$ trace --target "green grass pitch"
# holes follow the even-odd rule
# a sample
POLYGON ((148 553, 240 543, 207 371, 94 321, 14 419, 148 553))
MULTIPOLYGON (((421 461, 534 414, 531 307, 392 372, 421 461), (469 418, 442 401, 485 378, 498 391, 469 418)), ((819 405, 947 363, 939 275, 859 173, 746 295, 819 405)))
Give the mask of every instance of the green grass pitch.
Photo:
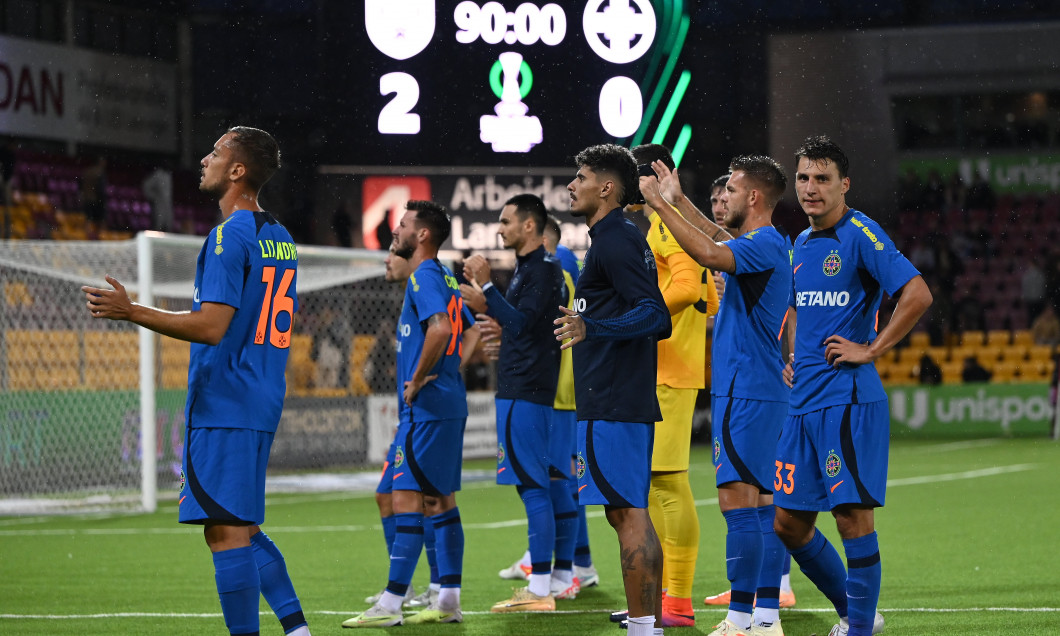
MULTIPOLYGON (((957 441, 893 441, 887 506, 876 515, 884 569, 880 608, 887 620, 886 634, 923 636, 1060 634, 1060 498, 1056 490, 1060 445, 1047 440, 1025 438, 957 441)), ((174 501, 165 501, 154 515, 0 518, 0 635, 44 635, 225 634, 209 554, 198 528, 177 525, 174 501)), ((526 549, 526 529, 522 506, 513 488, 470 482, 458 496, 466 537, 462 601, 464 624, 392 627, 401 634, 520 635, 561 634, 622 634, 607 618, 608 611, 624 607, 616 538, 597 507, 589 508, 592 553, 603 582, 572 601, 559 601, 556 615, 490 615, 489 605, 508 596, 513 583, 496 576, 526 549)), ((362 600, 385 585, 387 560, 372 493, 277 494, 268 498, 266 530, 283 551, 314 635, 351 633, 340 628, 341 621, 367 607, 362 600)), ((728 589, 724 566, 724 524, 717 507, 708 448, 693 447, 691 474, 703 530, 693 593, 697 627, 666 630, 671 634, 708 634, 725 610, 702 606, 702 597, 728 589)), ((796 570, 791 573, 798 606, 780 613, 788 636, 825 635, 836 620, 825 598, 796 570)), ((279 636, 283 632, 263 601, 262 634, 279 636)), ((418 589, 427 581, 426 563, 422 560, 414 581, 418 589)), ((833 519, 823 514, 819 523, 836 542, 833 519)), ((471 462, 468 467, 489 469, 490 462, 471 462)))

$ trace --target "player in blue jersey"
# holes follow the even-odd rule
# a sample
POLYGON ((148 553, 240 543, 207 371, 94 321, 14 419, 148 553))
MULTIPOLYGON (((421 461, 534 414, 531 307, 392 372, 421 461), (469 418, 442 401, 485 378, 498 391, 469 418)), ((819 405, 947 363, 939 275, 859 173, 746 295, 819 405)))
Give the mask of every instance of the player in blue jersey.
MULTIPOLYGON (((437 601, 441 587, 435 549, 435 535, 431 517, 443 511, 439 498, 424 494, 424 547, 431 575, 429 587, 420 594, 415 596, 411 583, 404 598, 403 607, 419 608, 428 606, 437 601)), ((398 443, 396 436, 389 448, 375 496, 380 515, 388 556, 391 551, 396 532, 392 498, 394 467, 398 443)), ((399 284, 403 292, 411 272, 408 260, 396 254, 393 243, 384 261, 386 282, 399 284)), ((473 354, 479 340, 479 328, 466 305, 464 311, 464 325, 461 362, 461 372, 465 369, 473 354)), ((385 589, 366 598, 365 602, 375 604, 381 597, 385 589)), ((451 494, 453 500, 447 503, 446 510, 455 506, 455 494, 451 494)))
POLYGON ((794 275, 792 304, 799 322, 789 321, 794 333, 793 363, 784 372, 792 388, 788 415, 777 450, 775 480, 776 530, 803 571, 833 603, 841 621, 831 631, 830 636, 865 636, 883 630, 882 617, 876 612, 881 580, 880 552, 874 526, 874 508, 884 506, 890 429, 886 394, 873 363, 909 332, 933 301, 925 281, 875 221, 848 206, 844 198, 850 186, 847 156, 828 137, 811 137, 797 151, 796 193, 811 225, 795 239, 792 262, 794 275), (832 511, 846 556, 846 569, 836 550, 814 526, 820 511, 832 511), (877 334, 878 311, 884 292, 899 299, 889 323, 877 334))
POLYGON ((216 585, 227 627, 231 634, 257 634, 259 629, 259 596, 264 596, 288 635, 305 636, 310 632, 280 552, 259 526, 264 520, 265 473, 270 450, 281 415, 286 386, 284 374, 298 302, 296 293, 297 249, 288 231, 258 205, 258 192, 280 166, 280 152, 275 140, 266 131, 240 126, 229 129, 202 160, 200 190, 217 199, 224 221, 211 231, 198 256, 191 312, 170 312, 131 303, 123 286, 109 275, 106 279, 114 290, 84 287, 92 317, 126 320, 168 336, 191 342, 186 413, 186 432, 179 503, 179 522, 204 525, 204 537, 213 555, 216 585))
POLYGON ((395 254, 408 259, 411 270, 397 331, 397 367, 400 421, 396 437, 392 494, 395 530, 387 587, 379 600, 370 609, 342 623, 344 627, 387 627, 406 623, 461 622, 460 593, 464 537, 458 509, 451 494, 459 489, 464 427, 467 415, 466 392, 459 370, 462 342, 463 303, 454 274, 437 260, 438 247, 449 237, 451 221, 444 207, 429 201, 408 201, 407 210, 394 231, 395 254), (441 588, 436 603, 405 621, 401 608, 424 542, 424 496, 438 497, 440 512, 430 517, 435 531, 436 553, 441 588))
POLYGON ((569 446, 558 452, 550 446, 550 429, 560 363, 560 349, 551 332, 556 306, 566 302, 561 265, 544 249, 542 234, 548 213, 542 200, 534 194, 519 194, 507 200, 500 214, 498 232, 505 247, 516 251, 517 265, 505 295, 490 282, 491 271, 488 261, 479 253, 464 260, 464 275, 473 285, 463 285, 461 291, 472 308, 497 320, 502 328, 496 399, 496 417, 498 444, 497 484, 515 485, 526 510, 532 569, 527 587, 515 590, 511 598, 492 605, 491 612, 555 611, 555 597, 572 598, 579 592, 573 581, 573 557, 577 518, 576 507, 565 480, 569 467, 569 446), (556 549, 556 568, 551 566, 556 549))
POLYGON ((710 239, 668 204, 688 207, 676 174, 658 160, 653 165, 659 177, 641 176, 641 190, 682 246, 702 266, 727 272, 728 283, 714 327, 712 355, 712 422, 713 454, 720 507, 727 524, 726 567, 731 586, 729 612, 711 636, 782 636, 778 612, 780 579, 785 551, 773 532, 774 510, 771 499, 776 445, 764 442, 778 439, 787 409, 788 391, 783 379, 784 362, 780 342, 791 284, 788 240, 771 225, 772 211, 783 194, 788 180, 778 162, 766 156, 740 156, 730 162, 730 174, 721 197, 728 226, 734 228, 735 238, 719 243, 712 239, 730 236, 724 229, 704 219, 710 239))
POLYGON ((658 284, 654 257, 641 231, 623 217, 623 208, 633 200, 638 189, 636 163, 629 150, 610 143, 587 148, 576 156, 577 174, 569 185, 571 214, 584 219, 592 241, 576 289, 573 309, 561 306, 554 333, 564 349, 572 347, 578 426, 578 458, 579 502, 605 505, 605 515, 618 534, 630 636, 654 635, 657 617, 661 617, 662 548, 647 511, 654 426, 661 416, 655 390, 657 341, 669 337, 671 323, 658 284))

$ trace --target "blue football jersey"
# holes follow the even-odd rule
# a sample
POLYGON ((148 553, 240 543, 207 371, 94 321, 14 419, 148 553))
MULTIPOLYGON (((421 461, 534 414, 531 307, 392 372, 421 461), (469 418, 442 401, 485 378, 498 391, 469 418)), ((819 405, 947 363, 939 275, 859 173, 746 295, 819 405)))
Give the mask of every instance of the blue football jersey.
POLYGON ((770 225, 746 233, 725 243, 734 254, 736 270, 726 278, 727 286, 714 324, 711 363, 712 371, 711 392, 715 395, 767 401, 787 402, 790 391, 783 381, 784 363, 780 343, 781 330, 787 309, 791 285, 789 240, 770 225))
POLYGON ((825 358, 825 339, 835 334, 857 343, 869 343, 876 338, 878 312, 884 291, 893 295, 920 272, 901 254, 877 223, 857 210, 850 209, 834 227, 819 231, 804 230, 796 239, 792 259, 794 272, 793 287, 789 302, 797 310, 794 371, 795 384, 791 394, 790 413, 801 414, 836 405, 884 400, 886 396, 874 364, 831 366, 825 358))
POLYGON ((191 344, 186 412, 189 426, 239 428, 276 432, 286 391, 285 371, 291 339, 294 313, 299 309, 296 292, 297 270, 297 250, 291 235, 269 213, 238 210, 211 231, 198 255, 192 311, 199 311, 202 302, 221 303, 236 309, 227 331, 218 345, 191 344))
POLYGON ((459 369, 465 316, 464 306, 455 275, 436 259, 423 261, 407 281, 401 315, 397 328, 397 386, 401 421, 424 421, 465 418, 467 414, 466 391, 459 369), (405 383, 411 379, 420 360, 429 318, 436 313, 445 313, 451 322, 452 333, 441 358, 428 374, 438 376, 425 385, 416 396, 411 409, 402 399, 405 383))

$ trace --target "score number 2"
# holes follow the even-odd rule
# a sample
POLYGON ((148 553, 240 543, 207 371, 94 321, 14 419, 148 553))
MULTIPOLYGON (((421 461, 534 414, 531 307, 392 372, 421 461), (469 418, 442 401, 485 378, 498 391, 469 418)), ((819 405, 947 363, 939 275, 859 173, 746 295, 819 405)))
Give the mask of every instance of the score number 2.
POLYGON ((418 101, 420 92, 418 84, 414 77, 401 71, 384 74, 380 79, 380 95, 394 94, 393 98, 381 109, 378 119, 378 131, 383 134, 418 134, 420 130, 420 116, 412 112, 418 101))

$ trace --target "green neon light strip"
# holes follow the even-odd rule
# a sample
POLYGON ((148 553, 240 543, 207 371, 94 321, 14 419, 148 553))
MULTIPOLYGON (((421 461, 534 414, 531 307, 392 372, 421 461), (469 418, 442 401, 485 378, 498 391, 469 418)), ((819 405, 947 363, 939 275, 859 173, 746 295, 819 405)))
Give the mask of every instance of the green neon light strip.
MULTIPOLYGON (((503 88, 501 79, 502 71, 502 66, 499 59, 494 62, 491 69, 489 78, 491 89, 499 100, 501 97, 503 88)), ((527 62, 523 59, 520 69, 520 91, 521 99, 526 98, 530 91, 532 86, 533 76, 530 68, 527 62)))
POLYGON ((672 74, 686 37, 689 26, 688 16, 682 18, 675 45, 671 52, 663 73, 650 100, 640 126, 632 142, 634 146, 642 143, 651 120, 662 98, 662 94, 666 87, 672 74))
POLYGON ((659 126, 652 139, 652 144, 661 144, 663 141, 675 115, 677 109, 689 85, 691 77, 691 72, 685 69, 680 76, 666 109, 661 118, 659 126))
POLYGON ((690 141, 692 133, 691 125, 685 124, 682 128, 672 150, 671 154, 675 162, 676 167, 679 167, 684 154, 690 141))

